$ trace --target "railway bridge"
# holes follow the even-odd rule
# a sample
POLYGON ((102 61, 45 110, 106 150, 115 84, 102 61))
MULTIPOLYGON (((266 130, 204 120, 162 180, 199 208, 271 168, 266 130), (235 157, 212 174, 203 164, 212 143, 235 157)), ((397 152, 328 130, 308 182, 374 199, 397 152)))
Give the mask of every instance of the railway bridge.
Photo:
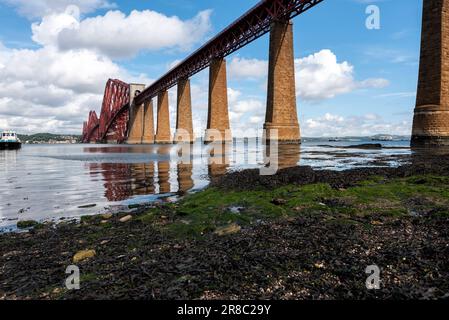
MULTIPOLYGON (((325 0, 262 0, 229 26, 148 87, 142 84, 128 84, 116 79, 109 79, 106 85, 100 116, 91 110, 88 120, 83 127, 83 142, 90 143, 167 144, 182 142, 192 143, 195 139, 193 129, 190 77, 209 67, 209 87, 207 129, 204 136, 204 142, 224 142, 232 139, 228 110, 226 57, 269 32, 270 33, 269 60, 266 114, 264 126, 265 140, 274 139, 281 143, 301 143, 301 135, 297 112, 295 85, 293 18, 315 7, 325 0), (177 85, 177 111, 176 132, 171 133, 168 90, 177 85), (157 101, 157 120, 155 125, 153 100, 157 101)), ((449 0, 423 0, 423 14, 420 67, 417 96, 412 135, 412 146, 449 144, 449 0)))

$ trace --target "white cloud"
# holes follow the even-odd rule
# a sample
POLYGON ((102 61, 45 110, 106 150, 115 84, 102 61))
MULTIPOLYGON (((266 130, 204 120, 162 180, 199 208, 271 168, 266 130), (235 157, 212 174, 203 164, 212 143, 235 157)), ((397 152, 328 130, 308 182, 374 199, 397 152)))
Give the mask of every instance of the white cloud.
POLYGON ((68 6, 77 6, 82 13, 89 13, 94 11, 98 9, 108 9, 116 7, 114 4, 108 1, 104 0, 0 0, 2 2, 17 8, 18 12, 23 15, 30 18, 37 18, 57 12, 61 12, 65 11, 68 6))
POLYGON ((228 70, 229 70, 230 77, 240 78, 247 79, 254 79, 266 77, 268 72, 268 62, 263 60, 255 59, 247 59, 238 57, 234 57, 229 64, 228 70))
MULTIPOLYGON (((382 88, 389 85, 389 81, 382 78, 371 78, 360 81, 356 80, 354 74, 354 68, 349 62, 345 61, 339 63, 335 54, 330 49, 325 49, 303 58, 295 59, 296 89, 297 96, 304 100, 313 101, 319 101, 333 98, 339 95, 351 92, 358 89, 373 88, 382 88)), ((240 79, 264 79, 266 82, 268 67, 268 61, 236 57, 231 60, 229 67, 230 77, 234 77, 240 79)))
POLYGON ((263 124, 265 118, 261 116, 251 116, 249 119, 250 124, 258 126, 257 127, 257 128, 261 127, 261 124, 263 124))
POLYGON ((173 61, 168 64, 167 65, 167 69, 170 70, 174 68, 179 65, 182 61, 183 60, 177 59, 173 61))
POLYGON ((249 129, 255 127, 260 128, 263 124, 262 120, 258 123, 256 121, 257 119, 261 119, 265 113, 266 106, 265 106, 264 102, 257 98, 244 96, 241 91, 236 90, 228 87, 229 115, 232 129, 243 130, 249 129), (257 124, 256 126, 253 125, 257 124))
POLYGON ((236 103, 241 95, 243 93, 230 87, 229 86, 227 90, 228 94, 228 101, 230 105, 232 105, 236 103))
MULTIPOLYGON (((104 87, 108 78, 118 78, 126 82, 143 83, 148 84, 153 81, 145 75, 132 75, 113 61, 110 56, 135 53, 140 49, 173 48, 184 48, 194 43, 209 27, 209 11, 201 12, 192 20, 183 21, 176 17, 167 17, 152 11, 132 12, 128 17, 117 11, 109 12, 104 16, 80 21, 80 15, 100 7, 110 7, 107 1, 70 1, 80 7, 68 6, 65 1, 39 1, 34 4, 46 13, 40 21, 32 24, 32 40, 42 46, 37 49, 9 49, 0 42, 0 115, 2 127, 15 129, 21 132, 64 132, 79 133, 89 110, 94 109, 100 111, 104 87), (78 32, 83 44, 62 50, 59 43, 65 38, 61 34, 71 35, 67 31, 78 32), (144 34, 146 43, 137 44, 138 40, 144 34), (94 48, 89 46, 96 41, 99 45, 94 48), (99 28, 91 29, 96 23, 99 28), (131 31, 139 34, 132 36, 131 31), (126 33, 120 37, 119 32, 126 33), (119 44, 117 39, 123 39, 119 44)), ((24 13, 31 9, 32 5, 28 2, 8 1, 24 13)))
POLYGON ((31 27, 33 35, 32 36, 32 40, 37 43, 43 46, 50 45, 56 45, 59 33, 65 29, 76 29, 79 25, 80 13, 78 7, 74 6, 69 6, 64 12, 58 13, 52 13, 48 15, 43 17, 39 23, 33 23, 31 27))
MULTIPOLYGON (((152 51, 170 48, 170 49, 187 50, 204 38, 211 28, 210 16, 211 10, 200 11, 194 18, 184 21, 175 16, 170 17, 154 11, 147 10, 143 11, 133 11, 127 16, 119 11, 109 11, 103 16, 88 18, 77 23, 69 23, 64 19, 67 26, 58 32, 57 43, 60 49, 65 50, 84 48, 94 50, 114 58, 132 57, 142 50, 152 51)), ((55 32, 54 24, 44 20, 36 29, 40 28, 45 34, 55 32)))
MULTIPOLYGON (((4 128, 8 127, 23 132, 69 132, 78 133, 90 109, 100 110, 105 81, 109 78, 118 78, 124 81, 149 84, 151 80, 144 75, 132 76, 112 59, 131 56, 142 50, 187 49, 203 38, 210 29, 210 11, 203 11, 191 20, 182 20, 176 17, 169 17, 153 11, 131 12, 128 16, 118 11, 111 11, 102 16, 81 20, 81 14, 97 8, 111 6, 108 1, 69 1, 81 7, 79 12, 76 7, 66 8, 67 2, 63 1, 37 1, 35 11, 46 13, 40 21, 32 24, 32 39, 42 47, 34 50, 25 49, 19 50, 8 49, 0 43, 0 125, 4 128)), ((354 79, 354 68, 347 62, 338 63, 335 55, 329 50, 323 50, 311 56, 294 60, 297 71, 297 92, 302 100, 321 100, 362 88, 382 87, 388 84, 385 79, 367 79, 359 82, 354 79)), ((266 107, 263 99, 246 96, 240 91, 229 88, 228 93, 231 124, 233 130, 243 130, 262 127, 266 107)), ((268 61, 235 57, 230 63, 229 71, 232 78, 266 80, 268 61)), ((202 86, 192 83, 192 94, 195 133, 202 136, 206 125, 207 95, 207 84, 202 86)), ((308 119, 304 127, 319 132, 333 132, 322 125, 352 125, 348 119, 328 114, 321 119, 308 119)), ((171 125, 175 125, 176 90, 170 90, 171 125)), ((31 2, 7 0, 24 13, 32 7, 31 2)), ((365 123, 374 122, 381 127, 383 122, 374 115, 368 115, 360 120, 365 123)), ((171 67, 180 61, 174 61, 171 67)))
POLYGON ((368 136, 376 134, 388 134, 409 135, 411 131, 411 121, 387 122, 382 116, 375 114, 367 114, 360 116, 348 116, 346 117, 339 115, 327 113, 324 115, 319 117, 306 119, 301 125, 303 135, 307 137, 324 137, 347 136, 368 136))
POLYGON ((295 59, 297 95, 305 100, 318 101, 333 98, 338 95, 348 93, 357 89, 364 88, 381 88, 386 86, 390 83, 385 79, 368 79, 361 81, 356 81, 354 77, 354 67, 346 61, 338 63, 336 55, 331 51, 327 49, 300 59, 295 59))
POLYGON ((79 133, 82 123, 91 108, 100 111, 105 83, 108 78, 119 78, 125 81, 147 83, 152 80, 145 78, 141 79, 134 77, 107 58, 88 50, 81 50, 61 52, 52 47, 46 47, 35 50, 11 50, 0 45, 0 100, 0 118, 6 118, 3 128, 9 127, 23 132, 42 131, 79 133), (41 126, 32 125, 41 120, 41 126))
POLYGON ((233 111, 237 113, 241 113, 241 114, 250 112, 252 113, 259 112, 265 112, 265 107, 261 101, 257 99, 251 98, 244 100, 240 100, 235 103, 231 104, 230 107, 231 111, 233 111))

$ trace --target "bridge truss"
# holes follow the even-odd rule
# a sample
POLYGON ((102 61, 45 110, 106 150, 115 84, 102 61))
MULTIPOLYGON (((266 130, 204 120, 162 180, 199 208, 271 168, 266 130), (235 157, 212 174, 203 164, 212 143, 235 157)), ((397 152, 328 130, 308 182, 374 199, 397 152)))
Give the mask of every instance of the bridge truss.
POLYGON ((272 22, 279 20, 285 21, 293 18, 325 0, 263 0, 255 6, 199 49, 192 54, 162 77, 143 91, 141 94, 136 97, 136 104, 140 105, 155 96, 160 92, 176 85, 180 80, 188 78, 208 67, 213 59, 225 57, 245 46, 269 32, 272 22))

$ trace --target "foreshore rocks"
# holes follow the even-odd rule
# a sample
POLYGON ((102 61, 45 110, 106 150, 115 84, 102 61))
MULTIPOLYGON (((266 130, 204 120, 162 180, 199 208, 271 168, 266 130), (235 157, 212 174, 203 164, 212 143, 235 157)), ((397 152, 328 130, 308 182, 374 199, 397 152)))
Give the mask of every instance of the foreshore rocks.
POLYGON ((413 175, 428 174, 433 174, 447 176, 449 175, 449 154, 447 157, 435 158, 420 157, 412 158, 413 163, 398 167, 375 167, 357 168, 343 171, 325 170, 316 170, 308 166, 303 166, 281 169, 276 175, 270 176, 266 176, 260 175, 259 169, 247 170, 230 173, 224 176, 213 179, 210 186, 223 189, 246 190, 251 190, 257 188, 262 188, 269 189, 289 184, 304 185, 315 183, 326 183, 335 188, 344 188, 352 186, 373 176, 381 176, 387 178, 391 178, 408 177, 413 175))
POLYGON ((0 299, 213 299, 449 299, 449 217, 447 188, 449 171, 448 158, 433 158, 412 158, 410 164, 397 168, 363 168, 339 172, 301 167, 283 169, 276 176, 262 177, 256 169, 229 174, 213 181, 213 187, 189 198, 183 203, 159 205, 147 212, 84 218, 80 224, 63 223, 57 226, 44 226, 26 233, 0 234, 0 299), (64 286, 66 267, 75 263, 82 264, 80 290, 67 290, 64 286), (366 268, 373 265, 380 267, 381 286, 380 290, 368 290, 366 286, 366 268), (398 187, 405 197, 388 196, 398 187), (356 202, 358 196, 372 199, 365 202, 356 202), (263 210, 272 210, 272 216, 263 210))

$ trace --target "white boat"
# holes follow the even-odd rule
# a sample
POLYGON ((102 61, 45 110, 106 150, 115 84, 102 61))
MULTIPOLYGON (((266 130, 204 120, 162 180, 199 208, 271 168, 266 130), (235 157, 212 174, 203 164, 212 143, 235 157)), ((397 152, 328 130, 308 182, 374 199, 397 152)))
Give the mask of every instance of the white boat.
POLYGON ((10 130, 6 130, 1 133, 0 140, 0 150, 11 150, 20 149, 22 144, 15 131, 10 130))
POLYGON ((393 136, 387 135, 380 135, 382 136, 377 136, 373 138, 372 137, 372 141, 393 141, 393 136))

